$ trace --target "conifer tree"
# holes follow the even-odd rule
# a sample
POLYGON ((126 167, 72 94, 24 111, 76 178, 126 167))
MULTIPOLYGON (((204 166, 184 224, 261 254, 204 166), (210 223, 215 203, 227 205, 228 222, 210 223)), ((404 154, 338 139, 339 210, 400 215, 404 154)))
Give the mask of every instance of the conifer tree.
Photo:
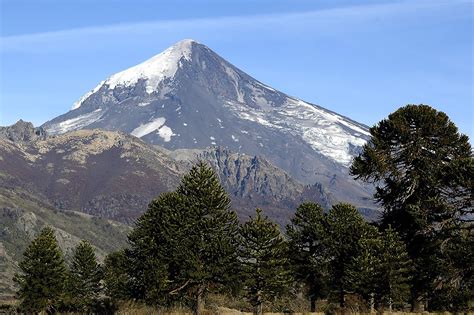
POLYGON ((163 305, 170 301, 169 292, 180 286, 170 279, 178 273, 179 264, 186 251, 186 245, 183 241, 183 231, 181 227, 185 219, 185 211, 182 197, 174 192, 162 194, 148 205, 148 209, 137 221, 135 227, 128 237, 130 248, 125 251, 127 266, 129 296, 134 299, 142 300, 151 305, 163 305), (177 266, 173 268, 175 261, 177 266))
POLYGON ((376 227, 370 225, 365 231, 359 241, 359 254, 353 258, 349 269, 355 291, 362 295, 369 303, 371 311, 376 303, 381 312, 385 307, 391 312, 393 306, 399 306, 404 304, 407 300, 409 293, 409 277, 412 263, 407 253, 405 245, 396 232, 390 227, 382 233, 378 232, 376 227))
POLYGON ((357 256, 360 250, 359 241, 364 234, 368 226, 355 207, 349 204, 341 203, 333 206, 330 210, 327 216, 327 221, 328 225, 327 236, 329 257, 330 275, 330 283, 337 296, 340 308, 345 308, 345 297, 347 293, 351 291, 354 286, 353 280, 350 274, 350 264, 353 258, 357 256))
POLYGON ((380 304, 388 307, 391 312, 393 304, 401 306, 408 300, 410 288, 409 286, 410 274, 412 270, 412 262, 408 255, 405 245, 396 231, 389 226, 381 235, 381 247, 379 253, 379 259, 380 263, 377 267, 377 273, 378 277, 377 286, 377 293, 380 304))
POLYGON ((308 289, 308 293, 310 300, 311 313, 316 311, 316 302, 317 298, 322 298, 327 292, 328 268, 327 223, 326 216, 321 206, 313 203, 303 203, 297 209, 295 215, 286 229, 289 240, 291 265, 293 266, 296 279, 303 282, 308 289))
MULTIPOLYGON (((375 183, 377 187, 376 198, 384 208, 382 223, 386 226, 391 225, 400 235, 407 246, 408 253, 415 267, 411 282, 412 292, 412 308, 416 311, 420 311, 420 304, 426 297, 433 298, 449 276, 441 274, 450 260, 449 253, 443 250, 448 242, 453 241, 459 230, 466 226, 463 220, 473 218, 467 214, 473 212, 472 195, 474 188, 473 174, 474 170, 472 150, 467 136, 460 134, 447 115, 426 105, 408 105, 399 109, 370 129, 372 138, 364 147, 363 151, 354 161, 350 171, 354 176, 368 182, 375 183)), ((456 267, 452 272, 457 273, 456 267)))
POLYGON ((89 312, 93 310, 93 308, 97 301, 102 288, 100 283, 103 277, 101 266, 98 264, 94 249, 88 241, 82 240, 74 249, 69 275, 68 288, 68 294, 73 308, 80 311, 89 312))
POLYGON ((229 210, 230 200, 213 170, 201 161, 185 175, 179 187, 175 192, 164 194, 150 203, 147 211, 137 222, 136 228, 129 236, 130 248, 127 252, 127 258, 131 260, 129 273, 132 296, 154 304, 164 304, 177 297, 185 295, 192 298, 194 314, 200 314, 204 306, 204 300, 207 290, 230 283, 237 276, 237 244, 238 222, 235 212, 229 210))
POLYGON ((21 301, 20 308, 22 312, 33 313, 44 311, 49 312, 54 312, 60 303, 64 288, 64 284, 66 272, 66 267, 64 262, 62 253, 58 246, 53 229, 49 227, 45 227, 31 243, 23 254, 23 260, 19 263, 20 273, 15 275, 14 280, 19 286, 18 296, 21 301))
POLYGON ((241 238, 240 251, 240 257, 242 264, 242 273, 244 280, 244 287, 247 292, 250 302, 255 308, 254 313, 258 315, 263 314, 262 308, 265 301, 269 301, 282 294, 287 291, 292 280, 289 269, 288 248, 287 244, 277 225, 263 216, 261 210, 257 208, 255 216, 241 226, 240 231, 241 238))
POLYGON ((371 314, 375 309, 375 301, 379 283, 379 267, 381 263, 381 259, 380 255, 382 246, 382 240, 380 234, 375 226, 368 226, 363 232, 359 241, 359 249, 357 254, 352 259, 348 267, 348 278, 352 286, 353 291, 360 294, 368 303, 371 314))
POLYGON ((198 315, 202 312, 205 294, 212 285, 221 285, 231 283, 236 278, 237 260, 237 245, 238 223, 236 213, 230 210, 230 200, 214 171, 203 162, 199 162, 184 177, 176 192, 184 198, 185 212, 181 227, 183 238, 180 245, 185 247, 181 251, 185 254, 182 258, 184 263, 182 268, 176 278, 182 282, 183 286, 187 284, 187 291, 192 293, 195 300, 194 305, 194 313, 198 315))
POLYGON ((105 294, 109 297, 114 301, 124 300, 128 298, 128 286, 129 282, 128 273, 128 268, 129 264, 124 250, 118 250, 120 251, 113 252, 107 255, 104 261, 103 272, 104 280, 104 284, 105 294))

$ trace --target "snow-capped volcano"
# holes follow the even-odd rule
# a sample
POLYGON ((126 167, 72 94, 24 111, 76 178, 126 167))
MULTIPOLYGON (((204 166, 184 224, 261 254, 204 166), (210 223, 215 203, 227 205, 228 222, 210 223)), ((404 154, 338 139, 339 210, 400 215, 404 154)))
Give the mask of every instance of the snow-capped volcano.
POLYGON ((103 81, 92 90, 79 99, 72 107, 73 110, 79 108, 88 97, 99 90, 103 85, 107 85, 109 89, 113 89, 118 86, 123 87, 129 87, 137 84, 140 80, 144 80, 146 83, 145 89, 148 94, 151 94, 159 89, 159 85, 163 80, 173 78, 180 65, 180 60, 184 58, 184 60, 190 61, 192 48, 193 40, 182 40, 161 53, 142 63, 121 72, 115 74, 103 81))
POLYGON ((369 137, 368 127, 323 108, 289 96, 254 79, 219 56, 207 47, 193 40, 182 40, 163 52, 144 62, 109 77, 76 102, 71 111, 44 124, 44 128, 51 134, 65 133, 72 130, 98 128, 123 131, 139 137, 152 144, 158 144, 170 149, 200 149, 212 146, 222 146, 238 152, 256 155, 263 155, 301 181, 312 184, 316 181, 334 187, 348 186, 343 183, 351 180, 347 174, 347 167, 369 137))

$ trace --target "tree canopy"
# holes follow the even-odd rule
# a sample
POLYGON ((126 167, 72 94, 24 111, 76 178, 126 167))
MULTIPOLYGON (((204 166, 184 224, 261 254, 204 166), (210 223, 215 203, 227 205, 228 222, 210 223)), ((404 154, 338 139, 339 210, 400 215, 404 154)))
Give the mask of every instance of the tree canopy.
MULTIPOLYGON (((440 293, 439 289, 447 283, 444 279, 447 275, 441 276, 447 265, 452 265, 448 244, 458 240, 464 228, 472 229, 473 225, 465 222, 472 220, 474 183, 473 179, 474 167, 472 150, 467 136, 459 133, 456 126, 445 114, 425 105, 408 105, 399 109, 370 129, 372 138, 364 147, 362 153, 355 159, 350 171, 355 177, 375 184, 377 188, 375 197, 384 208, 382 225, 393 227, 400 235, 405 243, 416 270, 412 278, 412 304, 415 308, 421 301, 432 298, 440 293)), ((460 284, 466 279, 458 279, 460 284)))
POLYGON ((45 227, 31 243, 23 254, 23 260, 19 263, 20 273, 16 274, 14 279, 19 286, 18 296, 21 301, 20 310, 29 314, 43 311, 54 312, 60 304, 63 292, 66 275, 66 267, 62 253, 58 246, 53 229, 49 227, 45 227))

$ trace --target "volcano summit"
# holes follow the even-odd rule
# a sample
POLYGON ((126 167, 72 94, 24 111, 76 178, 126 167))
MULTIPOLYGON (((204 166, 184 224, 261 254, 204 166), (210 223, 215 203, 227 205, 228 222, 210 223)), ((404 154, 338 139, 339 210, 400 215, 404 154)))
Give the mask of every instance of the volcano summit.
POLYGON ((364 125, 326 109, 287 95, 260 82, 228 62, 207 47, 193 40, 183 40, 144 62, 113 75, 103 81, 77 101, 69 112, 47 122, 42 127, 50 134, 60 134, 75 130, 99 128, 129 133, 151 144, 159 145, 171 150, 180 149, 202 149, 214 146, 224 147, 236 152, 252 155, 262 155, 303 183, 308 184, 320 183, 339 200, 351 202, 360 207, 373 207, 367 199, 371 196, 371 189, 353 181, 348 174, 348 168, 353 158, 369 138, 368 128, 364 125))

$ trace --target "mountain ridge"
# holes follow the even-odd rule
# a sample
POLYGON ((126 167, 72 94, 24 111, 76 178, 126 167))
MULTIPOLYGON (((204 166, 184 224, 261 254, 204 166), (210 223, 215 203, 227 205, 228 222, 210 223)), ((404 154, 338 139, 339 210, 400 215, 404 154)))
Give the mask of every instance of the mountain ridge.
POLYGON ((213 167, 232 200, 233 206, 241 219, 245 219, 257 207, 263 208, 278 222, 285 224, 291 216, 298 204, 304 201, 316 201, 327 207, 334 201, 333 197, 321 187, 303 185, 262 157, 236 153, 218 147, 201 150, 182 150, 178 153, 156 146, 152 146, 133 136, 123 133, 97 129, 93 130, 80 130, 29 142, 14 142, 0 137, 0 173, 4 174, 3 184, 30 190, 34 193, 44 195, 58 211, 73 209, 89 214, 131 224, 146 208, 147 204, 161 193, 175 189, 179 183, 181 178, 197 160, 205 160, 213 167))
POLYGON ((370 137, 366 126, 318 106, 303 101, 276 90, 253 78, 215 53, 208 47, 191 40, 185 40, 174 45, 163 52, 140 64, 108 77, 89 93, 70 111, 45 123, 42 127, 53 135, 73 130, 97 128, 120 131, 138 136, 148 143, 162 146, 169 150, 184 149, 202 149, 212 146, 219 146, 251 155, 263 156, 301 182, 309 185, 320 183, 331 190, 338 200, 351 202, 358 206, 374 207, 373 202, 369 201, 374 188, 355 181, 348 174, 348 166, 370 137), (334 186, 334 176, 339 180, 334 186))

